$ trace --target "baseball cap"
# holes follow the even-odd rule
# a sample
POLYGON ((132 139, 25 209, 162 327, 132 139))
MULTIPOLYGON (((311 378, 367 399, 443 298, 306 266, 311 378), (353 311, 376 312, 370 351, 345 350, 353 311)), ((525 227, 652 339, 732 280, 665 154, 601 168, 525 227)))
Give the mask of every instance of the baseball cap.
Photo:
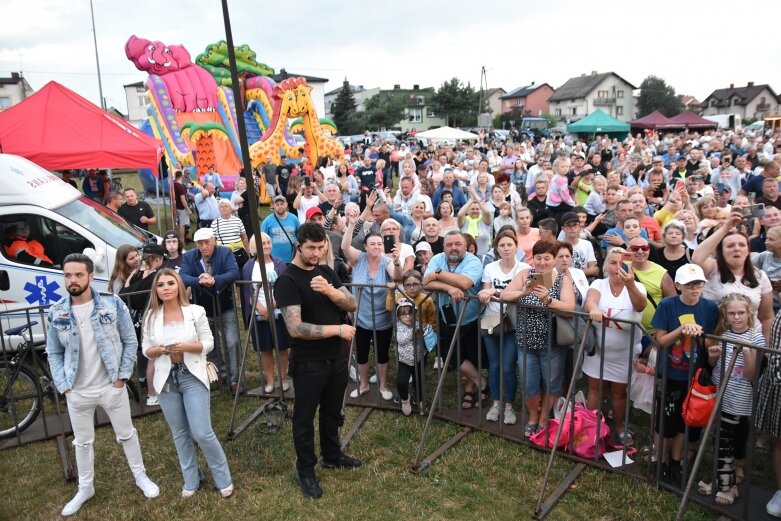
POLYGON ((662 162, 664 161, 662 156, 658 155, 654 155, 656 156, 653 156, 652 162, 662 162))
POLYGON ((214 232, 209 228, 200 228, 194 233, 193 237, 193 241, 196 242, 203 240, 207 240, 214 237, 214 232))
POLYGON ((313 216, 318 214, 323 215, 322 211, 319 207, 315 206, 311 208, 309 208, 306 212, 306 221, 310 220, 313 216))
POLYGON ((703 269, 699 266, 695 264, 684 264, 676 272, 675 283, 684 285, 691 282, 699 281, 706 282, 707 280, 704 275, 703 269))
POLYGON ((287 202, 287 199, 282 195, 277 195, 273 198, 273 202, 281 201, 283 202, 287 202))
POLYGON ((431 246, 428 242, 424 241, 419 243, 418 243, 415 248, 415 253, 417 253, 423 251, 433 252, 431 246))
POLYGON ((165 239, 172 239, 177 238, 175 239, 180 239, 179 235, 176 231, 172 230, 167 230, 169 231, 166 231, 163 237, 165 239))
POLYGON ((561 224, 563 225, 569 222, 574 221, 579 222, 579 218, 577 214, 574 212, 567 212, 565 213, 564 213, 561 219, 561 224))

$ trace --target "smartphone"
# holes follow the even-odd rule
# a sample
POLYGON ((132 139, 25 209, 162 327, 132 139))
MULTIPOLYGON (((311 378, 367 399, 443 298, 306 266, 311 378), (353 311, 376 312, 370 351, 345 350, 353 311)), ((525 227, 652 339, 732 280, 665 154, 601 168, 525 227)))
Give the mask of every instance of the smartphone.
POLYGON ((764 203, 759 203, 750 205, 741 209, 742 215, 745 217, 754 217, 756 218, 760 217, 764 217, 765 213, 765 207, 764 203))
POLYGON ((446 324, 451 325, 456 325, 457 319, 454 309, 453 304, 449 302, 442 306, 442 313, 445 320, 446 324))
POLYGON ((719 182, 716 186, 716 192, 720 195, 724 194, 725 183, 719 182))
POLYGON ((626 251, 623 255, 622 269, 628 273, 631 268, 632 254, 626 251))
POLYGON ((675 186, 675 190, 681 192, 685 191, 685 182, 682 180, 678 180, 675 186))
POLYGON ((529 283, 531 288, 533 288, 537 286, 544 285, 543 273, 532 273, 530 274, 529 275, 529 283))
POLYGON ((395 246, 395 237, 391 235, 385 235, 387 236, 383 236, 383 240, 384 250, 385 253, 392 253, 395 246))

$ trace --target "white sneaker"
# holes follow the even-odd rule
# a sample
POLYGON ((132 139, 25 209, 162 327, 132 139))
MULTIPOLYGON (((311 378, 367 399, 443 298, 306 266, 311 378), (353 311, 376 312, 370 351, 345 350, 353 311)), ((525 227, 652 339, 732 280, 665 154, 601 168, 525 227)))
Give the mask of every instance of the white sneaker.
POLYGON ((197 489, 193 490, 190 490, 183 488, 180 494, 182 498, 188 498, 193 496, 197 491, 197 489))
POLYGON ((375 374, 370 377, 369 382, 372 384, 376 384, 378 380, 377 375, 375 374))
POLYGON ((498 420, 499 419, 500 409, 499 405, 495 404, 493 405, 492 405, 488 412, 486 416, 486 420, 494 422, 498 420))
POLYGON ((145 473, 136 478, 136 483, 137 487, 141 490, 146 498, 150 499, 155 498, 159 495, 160 491, 159 487, 155 483, 151 481, 145 473))
POLYGON ((351 399, 352 398, 357 398, 369 392, 369 388, 367 387, 359 390, 358 388, 354 389, 350 394, 351 399))
POLYGON ((407 401, 401 401, 401 408, 402 412, 405 416, 409 416, 411 414, 412 410, 410 399, 405 400, 407 401))
POLYGON ((512 408, 505 408, 504 417, 504 424, 507 425, 513 425, 515 424, 517 420, 516 415, 512 408))
POLYGON ((393 394, 389 389, 385 388, 380 390, 380 393, 383 400, 389 401, 393 399, 393 394))
POLYGON ((776 517, 781 517, 781 490, 777 490, 774 494, 770 501, 766 504, 766 510, 769 515, 776 517))
POLYGON ((151 396, 153 395, 149 395, 146 400, 146 406, 150 407, 155 406, 159 406, 159 401, 157 395, 151 396))
POLYGON ((358 382, 358 375, 355 366, 351 365, 349 371, 349 375, 350 379, 354 382, 358 382))
POLYGON ((70 502, 67 503, 61 512, 61 516, 71 516, 78 512, 83 504, 94 496, 94 487, 90 487, 87 489, 79 489, 77 493, 70 502))

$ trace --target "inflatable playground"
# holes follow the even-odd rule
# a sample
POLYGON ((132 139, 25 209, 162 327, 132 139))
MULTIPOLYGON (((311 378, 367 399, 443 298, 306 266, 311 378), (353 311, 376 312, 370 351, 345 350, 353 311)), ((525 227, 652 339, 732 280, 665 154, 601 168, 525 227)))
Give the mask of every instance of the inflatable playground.
MULTIPOLYGON (((234 100, 226 42, 222 41, 210 45, 192 61, 190 54, 183 45, 170 45, 133 36, 125 44, 126 57, 140 70, 149 74, 146 81, 147 119, 142 122, 139 129, 162 140, 168 170, 183 169, 196 184, 212 165, 221 176, 224 195, 233 192, 234 184, 242 169, 238 124, 240 118, 245 122, 251 162, 254 169, 267 162, 278 165, 283 154, 289 163, 298 163, 303 156, 314 166, 321 157, 341 158, 343 151, 341 144, 331 137, 338 131, 332 121, 318 117, 310 96, 311 88, 303 77, 293 77, 276 83, 272 78, 275 70, 256 60, 256 54, 246 45, 236 47, 235 51, 242 99, 234 100), (295 138, 296 133, 303 137, 303 143, 295 138)), ((139 173, 145 189, 155 191, 156 179, 151 170, 145 169, 139 173)), ((260 203, 269 203, 269 198, 261 176, 260 203)), ((163 191, 168 193, 168 179, 164 179, 163 191)))

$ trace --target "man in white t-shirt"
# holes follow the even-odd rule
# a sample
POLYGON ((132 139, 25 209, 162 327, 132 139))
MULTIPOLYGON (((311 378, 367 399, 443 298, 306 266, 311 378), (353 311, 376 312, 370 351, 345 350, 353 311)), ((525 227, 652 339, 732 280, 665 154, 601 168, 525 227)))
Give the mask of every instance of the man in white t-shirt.
POLYGON ((593 246, 591 242, 579 238, 581 227, 578 215, 574 212, 566 212, 562 217, 562 228, 564 236, 564 240, 572 245, 573 249, 572 262, 572 267, 580 269, 589 277, 597 277, 599 272, 593 246))
POLYGON ((63 262, 64 282, 69 295, 61 299, 50 308, 48 318, 49 323, 46 349, 54 383, 58 391, 65 395, 74 438, 73 442, 79 479, 78 492, 61 512, 63 516, 74 515, 94 494, 94 415, 97 407, 101 407, 109 418, 117 440, 122 446, 136 484, 148 499, 159 496, 159 487, 147 477, 137 432, 132 423, 128 396, 125 386, 126 382, 132 375, 137 353, 138 343, 130 313, 120 298, 109 293, 100 293, 91 287, 95 265, 87 255, 75 253, 67 256, 63 262))

